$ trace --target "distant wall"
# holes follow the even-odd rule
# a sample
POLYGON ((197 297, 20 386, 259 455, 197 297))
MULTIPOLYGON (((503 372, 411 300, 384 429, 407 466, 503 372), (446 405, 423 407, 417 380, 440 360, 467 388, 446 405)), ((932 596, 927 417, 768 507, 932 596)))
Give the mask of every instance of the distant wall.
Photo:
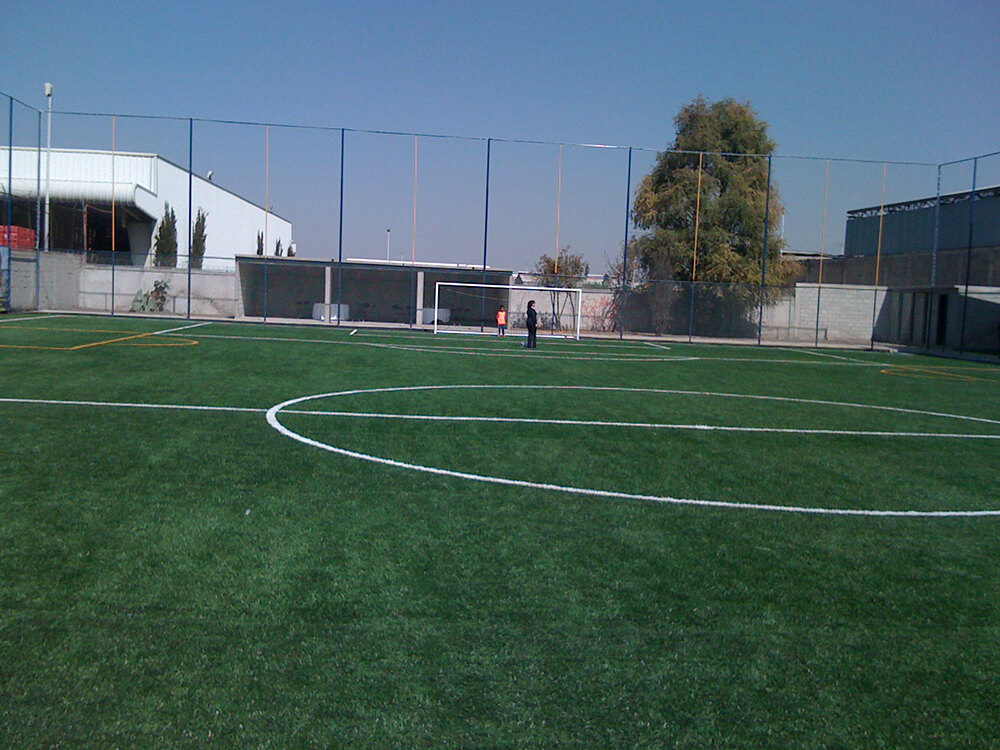
MULTIPOLYGON (((167 303, 163 312, 187 315, 189 279, 187 269, 142 268, 124 267, 112 270, 106 266, 85 266, 80 269, 78 303, 80 310, 109 311, 128 312, 137 293, 153 290, 154 281, 168 281, 167 303)), ((192 269, 190 273, 190 311, 192 315, 231 318, 237 315, 235 272, 192 269)))
MULTIPOLYGON (((188 309, 188 270, 182 269, 121 266, 113 268, 106 265, 87 265, 83 254, 52 252, 38 252, 30 251, 14 251, 12 269, 12 310, 50 310, 108 312, 129 312, 136 293, 152 291, 154 281, 165 280, 169 283, 167 304, 164 312, 186 316, 188 309)), ((218 317, 235 317, 238 309, 236 276, 234 272, 191 269, 190 273, 191 315, 218 317)))

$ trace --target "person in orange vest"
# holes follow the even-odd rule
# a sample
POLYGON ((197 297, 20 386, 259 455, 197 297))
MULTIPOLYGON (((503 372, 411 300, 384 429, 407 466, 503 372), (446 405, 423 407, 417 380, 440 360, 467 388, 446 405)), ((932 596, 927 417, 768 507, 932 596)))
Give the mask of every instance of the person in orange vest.
POLYGON ((498 336, 505 336, 505 334, 507 323, 507 313, 505 308, 502 304, 496 314, 496 319, 498 330, 498 336))

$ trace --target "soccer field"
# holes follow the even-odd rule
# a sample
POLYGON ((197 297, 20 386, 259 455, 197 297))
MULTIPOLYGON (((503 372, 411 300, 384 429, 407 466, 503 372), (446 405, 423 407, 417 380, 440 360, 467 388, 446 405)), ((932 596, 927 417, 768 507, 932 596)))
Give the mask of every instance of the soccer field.
POLYGON ((695 345, 636 341, 541 340, 537 350, 524 350, 517 339, 386 330, 23 314, 0 318, 0 692, 0 747, 950 747, 990 747, 1000 725, 1000 496, 1000 367, 904 354, 695 345))

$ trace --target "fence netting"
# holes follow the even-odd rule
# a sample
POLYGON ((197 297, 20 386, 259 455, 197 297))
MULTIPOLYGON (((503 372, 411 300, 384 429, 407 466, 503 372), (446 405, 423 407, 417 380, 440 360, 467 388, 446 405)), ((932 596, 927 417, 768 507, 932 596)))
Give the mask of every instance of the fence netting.
MULTIPOLYGON (((637 224, 636 197, 660 154, 652 148, 569 144, 186 118, 56 112, 50 114, 3 95, 3 147, 0 151, 0 309, 310 322, 317 325, 378 324, 428 328, 448 310, 458 328, 493 327, 498 306, 507 303, 512 322, 524 315, 519 295, 481 292, 476 299, 433 302, 438 282, 517 286, 577 286, 583 290, 577 315, 582 335, 667 337, 673 339, 865 345, 881 344, 995 353, 1000 347, 1000 154, 988 154, 944 164, 788 156, 747 156, 768 179, 768 199, 753 207, 765 220, 731 274, 720 272, 720 236, 712 220, 712 182, 702 172, 721 154, 684 154, 680 160, 697 190, 685 219, 670 228, 670 262, 651 260, 655 231, 637 224), (560 268, 561 259, 576 257, 580 265, 560 268)), ((542 323, 563 327, 566 311, 552 309, 542 323)))

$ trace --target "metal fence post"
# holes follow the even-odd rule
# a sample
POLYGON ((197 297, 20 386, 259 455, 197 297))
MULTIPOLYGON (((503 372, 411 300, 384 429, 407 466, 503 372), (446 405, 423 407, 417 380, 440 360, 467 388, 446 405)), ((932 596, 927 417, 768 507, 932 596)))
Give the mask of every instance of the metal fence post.
POLYGON ((772 171, 772 158, 769 154, 768 159, 767 181, 766 188, 765 211, 762 269, 759 310, 757 342, 760 346, 762 338, 762 330, 763 314, 766 286, 766 273, 768 244, 770 197, 770 190, 772 171))
MULTIPOLYGON (((484 229, 483 248, 482 275, 482 283, 485 284, 487 279, 487 258, 488 236, 489 204, 490 173, 491 155, 491 147, 492 139, 488 137, 487 142, 485 185, 484 229)), ((480 331, 483 332, 485 325, 485 289, 481 289, 481 306, 480 331)), ((437 310, 435 310, 434 316, 437 317, 437 310)))
POLYGON ((344 203, 344 179, 345 129, 341 127, 340 162, 339 203, 338 236, 338 272, 337 295, 337 326, 341 326, 342 294, 342 289, 343 231, 344 203))
POLYGON ((623 340, 626 315, 626 311, 628 288, 628 237, 630 221, 631 193, 632 146, 628 150, 625 217, 624 228, 623 259, 623 265, 621 283, 621 299, 619 329, 619 338, 623 340))
POLYGON ((192 256, 193 234, 192 203, 193 185, 193 119, 189 118, 189 153, 188 176, 188 221, 187 244, 187 319, 191 319, 192 279, 192 256))
POLYGON ((969 220, 964 289, 959 353, 964 356, 966 334, 968 303, 971 268, 971 253, 973 244, 975 220, 975 207, 977 200, 976 192, 977 184, 978 156, 973 161, 972 190, 970 196, 970 203, 969 220))

